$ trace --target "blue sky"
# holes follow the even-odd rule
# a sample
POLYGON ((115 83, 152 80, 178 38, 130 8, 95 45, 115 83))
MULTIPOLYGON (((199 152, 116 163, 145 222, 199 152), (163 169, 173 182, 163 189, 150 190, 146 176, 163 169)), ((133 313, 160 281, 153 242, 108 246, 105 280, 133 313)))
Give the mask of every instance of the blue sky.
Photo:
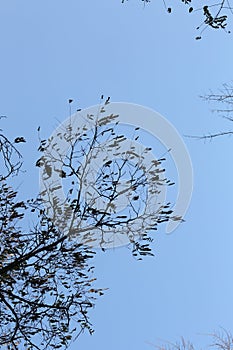
MULTIPOLYGON (((0 82, 1 115, 8 115, 8 120, 2 120, 1 126, 10 137, 24 136, 28 142, 20 146, 25 158, 25 168, 27 172, 22 179, 21 190, 28 196, 38 192, 38 173, 34 165, 38 155, 36 151, 38 144, 36 127, 41 126, 43 136, 48 137, 56 126, 68 116, 69 110, 67 102, 68 98, 74 98, 74 110, 97 104, 101 95, 111 96, 112 101, 134 102, 156 110, 170 121, 181 134, 201 135, 211 132, 229 129, 232 125, 210 112, 211 106, 201 101, 198 96, 221 87, 222 83, 229 82, 232 78, 231 74, 233 53, 232 46, 232 36, 220 31, 206 30, 202 40, 195 41, 196 32, 195 27, 200 24, 198 16, 189 14, 183 6, 177 6, 171 15, 165 12, 162 1, 155 1, 144 7, 141 1, 131 0, 124 4, 119 0, 84 1, 70 0, 65 2, 60 0, 16 1, 1 2, 0 21, 0 45, 1 49, 0 82)), ((159 338, 175 342, 181 335, 204 347, 209 339, 202 335, 222 326, 230 331, 233 323, 233 306, 232 301, 233 285, 231 279, 233 258, 232 253, 233 242, 231 217, 233 192, 232 185, 231 138, 227 137, 207 142, 184 138, 192 159, 194 174, 194 190, 191 204, 183 224, 172 235, 166 235, 163 225, 156 235, 153 247, 156 256, 139 262, 133 259, 127 247, 97 254, 95 261, 98 286, 109 288, 104 297, 98 300, 91 316, 96 331, 93 336, 83 335, 69 348, 86 350, 95 349, 111 350, 128 349, 140 350, 153 348, 148 343, 158 344, 159 338)))

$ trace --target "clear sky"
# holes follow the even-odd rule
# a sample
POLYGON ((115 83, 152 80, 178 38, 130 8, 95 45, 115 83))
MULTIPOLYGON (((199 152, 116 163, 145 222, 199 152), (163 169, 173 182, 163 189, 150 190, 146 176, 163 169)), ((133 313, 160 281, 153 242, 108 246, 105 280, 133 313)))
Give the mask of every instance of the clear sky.
MULTIPOLYGON (((200 100, 198 96, 221 87, 221 84, 231 80, 233 52, 232 45, 233 36, 220 31, 206 30, 202 40, 195 41, 196 32, 195 27, 200 24, 198 16, 189 14, 181 4, 174 8, 172 15, 165 12, 162 1, 154 1, 144 7, 141 1, 131 0, 123 4, 118 0, 83 1, 77 0, 42 0, 38 1, 24 0, 10 0, 0 3, 0 91, 0 114, 9 116, 7 120, 2 120, 1 126, 10 137, 24 136, 28 142, 19 146, 25 158, 25 167, 27 171, 22 179, 21 189, 28 197, 38 192, 38 172, 34 165, 38 155, 36 151, 38 145, 37 128, 40 124, 43 137, 48 137, 56 126, 68 116, 69 110, 67 102, 68 98, 74 98, 74 108, 84 108, 97 104, 101 95, 111 96, 112 101, 121 101, 137 103, 156 110, 169 120, 181 134, 201 135, 230 128, 231 124, 210 112, 211 106, 200 100)), ((132 258, 127 247, 97 254, 94 262, 99 286, 109 288, 105 295, 97 301, 95 309, 90 314, 96 332, 91 337, 86 333, 70 346, 71 350, 80 349, 85 350, 98 349, 107 350, 132 349, 136 350, 153 349, 148 343, 158 344, 159 339, 174 341, 183 336, 204 347, 208 340, 203 334, 209 333, 221 326, 233 331, 232 272, 233 259, 232 212, 232 200, 233 196, 231 151, 232 139, 227 137, 207 142, 184 138, 192 159, 194 174, 194 190, 191 204, 183 224, 172 235, 166 235, 164 226, 156 233, 154 245, 155 257, 137 261, 132 258)))

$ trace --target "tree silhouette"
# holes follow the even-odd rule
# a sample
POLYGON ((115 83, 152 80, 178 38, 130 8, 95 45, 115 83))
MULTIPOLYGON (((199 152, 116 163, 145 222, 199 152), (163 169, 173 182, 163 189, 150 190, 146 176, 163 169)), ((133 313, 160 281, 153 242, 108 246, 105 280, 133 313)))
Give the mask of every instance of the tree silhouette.
MULTIPOLYGON (((194 12, 201 13, 203 18, 200 25, 196 28, 199 32, 199 35, 195 38, 199 41, 202 37, 201 36, 204 31, 209 27, 215 29, 222 29, 226 32, 227 21, 229 11, 232 15, 233 8, 231 6, 230 0, 222 0, 218 2, 213 1, 206 3, 200 8, 200 4, 197 4, 197 1, 193 0, 180 0, 187 8, 189 14, 194 12)), ((163 0, 163 4, 167 12, 170 13, 174 12, 173 7, 168 5, 168 0, 163 0)), ((142 0, 144 5, 149 3, 154 0, 142 0)), ((130 0, 122 0, 122 4, 123 3, 130 0)), ((230 33, 230 31, 227 32, 230 33)))
POLYGON ((94 280, 92 273, 93 267, 88 264, 94 253, 77 242, 68 240, 66 235, 62 234, 45 214, 42 204, 39 199, 23 201, 17 200, 17 193, 8 183, 12 176, 19 174, 22 164, 22 158, 15 146, 17 139, 12 143, 5 135, 1 134, 0 139, 1 168, 0 183, 0 346, 9 349, 17 349, 21 346, 26 349, 44 349, 65 347, 75 332, 79 332, 86 328, 91 332, 93 331, 86 311, 93 307, 96 293, 102 295, 102 290, 91 287, 94 280), (34 227, 26 230, 24 220, 28 215, 33 216, 37 222, 34 227))
POLYGON ((22 166, 22 157, 15 145, 26 140, 22 137, 17 137, 12 143, 4 134, 0 134, 1 175, 0 173, 0 346, 9 349, 53 349, 66 348, 72 338, 76 337, 85 329, 93 332, 87 311, 94 306, 96 296, 103 294, 103 289, 94 288, 93 266, 90 261, 94 255, 93 248, 99 247, 105 250, 118 242, 123 237, 132 248, 133 256, 153 255, 150 246, 152 239, 149 234, 152 230, 156 230, 159 223, 171 220, 178 220, 182 218, 172 216, 170 205, 158 202, 155 207, 154 198, 160 199, 161 189, 171 184, 164 176, 164 169, 160 167, 162 160, 150 159, 150 148, 138 149, 121 134, 117 134, 117 115, 104 115, 104 110, 107 100, 97 117, 93 115, 86 115, 82 127, 78 127, 73 119, 64 129, 57 129, 56 139, 40 140, 39 150, 43 154, 36 164, 41 169, 41 193, 36 199, 18 200, 18 191, 14 189, 11 181, 13 176, 18 176, 22 166), (61 186, 68 190, 66 195, 61 195, 61 186), (98 172, 95 167, 95 160, 101 165, 98 172), (32 227, 28 227, 29 218, 33 223, 32 227), (59 179, 63 181, 62 185, 53 179, 59 179), (118 212, 121 205, 125 208, 118 212), (62 149, 65 144, 70 147, 62 149), (60 143, 55 142, 59 137, 60 143))
POLYGON ((131 244, 135 256, 140 255, 152 254, 148 243, 152 240, 148 235, 151 230, 157 230, 158 224, 170 220, 181 220, 181 217, 173 216, 169 203, 165 203, 165 188, 173 184, 164 175, 165 169, 161 166, 163 159, 155 160, 150 147, 142 147, 138 142, 140 128, 135 128, 134 140, 129 140, 118 128, 119 120, 118 115, 110 114, 105 110, 109 102, 109 98, 95 114, 77 113, 57 129, 55 133, 47 140, 42 140, 39 148, 43 154, 37 163, 41 170, 41 193, 47 208, 47 213, 61 230, 65 231, 70 238, 75 237, 85 244, 104 249, 126 244, 131 244), (67 193, 63 193, 64 187, 68 188, 67 193))

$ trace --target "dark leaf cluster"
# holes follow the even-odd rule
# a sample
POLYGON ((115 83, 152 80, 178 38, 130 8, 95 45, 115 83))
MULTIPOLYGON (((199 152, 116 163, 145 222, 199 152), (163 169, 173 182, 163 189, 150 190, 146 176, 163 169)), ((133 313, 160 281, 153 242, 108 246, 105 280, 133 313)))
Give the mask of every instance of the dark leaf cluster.
POLYGON ((7 175, 2 175, 0 181, 0 348, 9 350, 18 349, 50 349, 66 348, 72 337, 85 329, 93 332, 88 316, 88 310, 94 306, 95 296, 103 294, 102 290, 93 288, 94 279, 92 274, 93 268, 89 262, 94 253, 89 249, 74 241, 70 241, 65 235, 56 228, 51 219, 46 216, 40 200, 31 200, 23 201, 18 199, 18 194, 9 183, 10 176, 18 172, 21 164, 19 160, 13 163, 12 157, 15 153, 21 160, 20 155, 12 143, 2 134, 0 153, 4 160, 7 175), (27 228, 26 221, 30 216, 30 223, 34 217, 33 227, 27 228))

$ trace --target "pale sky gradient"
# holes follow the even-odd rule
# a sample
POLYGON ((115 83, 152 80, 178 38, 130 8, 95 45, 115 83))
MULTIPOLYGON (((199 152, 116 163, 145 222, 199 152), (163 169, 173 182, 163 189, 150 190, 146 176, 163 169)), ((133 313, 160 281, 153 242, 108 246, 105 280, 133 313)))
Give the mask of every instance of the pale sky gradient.
MULTIPOLYGON (((68 98, 74 98, 74 108, 85 108, 97 104, 101 95, 111 96, 112 101, 118 102, 122 101, 140 104, 158 111, 174 125, 180 134, 201 135, 230 128, 231 124, 210 112, 211 106, 200 100, 198 96, 220 87, 231 79, 233 53, 232 44, 233 36, 220 31, 206 30, 202 40, 195 42, 195 27, 200 24, 196 16, 187 13, 186 8, 180 5, 170 14, 165 12, 162 1, 155 1, 144 7, 141 1, 131 0, 123 4, 118 0, 82 1, 78 0, 56 1, 7 0, 0 5, 0 45, 1 49, 0 84, 1 115, 7 115, 9 119, 1 121, 1 126, 10 137, 24 136, 28 142, 19 146, 25 157, 26 173, 20 188, 29 197, 39 191, 38 169, 34 167, 37 156, 37 126, 41 126, 43 136, 48 137, 57 125, 69 115, 68 98)), ((110 288, 97 302, 95 308, 90 314, 96 332, 92 337, 85 333, 69 349, 136 350, 153 349, 147 342, 157 344, 159 339, 175 341, 182 335, 204 347, 209 339, 198 334, 209 333, 221 326, 233 331, 233 296, 232 269, 233 262, 232 203, 233 195, 231 149, 233 139, 226 137, 207 142, 184 138, 192 159, 194 174, 194 190, 191 204, 184 223, 172 235, 166 235, 163 225, 155 236, 154 251, 156 256, 139 261, 133 260, 127 247, 97 254, 95 261, 98 286, 110 288)))

